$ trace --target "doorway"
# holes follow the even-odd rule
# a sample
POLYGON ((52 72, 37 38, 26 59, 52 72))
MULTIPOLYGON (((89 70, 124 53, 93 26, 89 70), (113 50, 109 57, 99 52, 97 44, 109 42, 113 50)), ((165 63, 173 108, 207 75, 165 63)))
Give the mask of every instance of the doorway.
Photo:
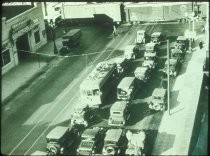
POLYGON ((17 37, 16 44, 18 56, 19 61, 23 61, 29 58, 29 53, 26 52, 30 51, 30 47, 28 39, 28 33, 27 33, 23 35, 18 38, 17 37))

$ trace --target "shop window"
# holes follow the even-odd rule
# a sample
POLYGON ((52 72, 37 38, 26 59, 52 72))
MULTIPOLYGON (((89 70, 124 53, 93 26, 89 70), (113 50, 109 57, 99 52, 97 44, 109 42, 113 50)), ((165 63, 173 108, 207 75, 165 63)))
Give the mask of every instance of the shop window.
POLYGON ((10 53, 9 49, 6 49, 2 51, 2 64, 1 65, 2 67, 6 65, 11 62, 10 53))
POLYGON ((38 44, 40 41, 40 34, 38 29, 34 34, 35 39, 35 43, 38 44))

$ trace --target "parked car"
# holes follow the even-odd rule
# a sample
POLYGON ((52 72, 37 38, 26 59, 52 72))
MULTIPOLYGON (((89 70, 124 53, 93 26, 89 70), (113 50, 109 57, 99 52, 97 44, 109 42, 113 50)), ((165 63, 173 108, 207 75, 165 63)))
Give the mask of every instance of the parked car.
POLYGON ((145 155, 144 149, 146 137, 146 133, 142 130, 141 130, 137 132, 131 132, 129 129, 126 134, 127 140, 128 138, 128 143, 127 148, 125 154, 131 156, 141 156, 145 155))
POLYGON ((124 126, 128 120, 130 116, 130 113, 129 108, 130 110, 129 104, 125 101, 117 101, 111 106, 110 110, 110 114, 108 122, 108 125, 113 126, 124 126))
POLYGON ((176 48, 180 49, 181 50, 184 52, 188 49, 189 43, 188 44, 189 41, 185 38, 187 37, 182 36, 178 36, 176 42, 176 48))
POLYGON ((87 155, 98 154, 102 152, 100 151, 103 147, 103 141, 105 136, 105 132, 102 128, 96 127, 92 127, 94 128, 89 128, 84 131, 81 136, 81 142, 77 150, 77 154, 80 155, 87 155))
POLYGON ((156 43, 150 42, 151 43, 147 43, 145 46, 145 51, 146 49, 145 53, 157 53, 158 49, 158 47, 156 43))
POLYGON ((156 44, 160 45, 161 43, 164 39, 164 37, 162 33, 160 32, 153 32, 151 35, 151 42, 155 43, 156 44))
POLYGON ((150 79, 151 75, 151 69, 147 66, 143 66, 141 67, 137 67, 135 71, 134 72, 136 78, 144 82, 145 82, 149 81, 147 80, 150 79))
POLYGON ((102 155, 123 155, 127 145, 127 141, 128 143, 126 136, 126 131, 122 129, 109 129, 106 133, 106 135, 104 141, 104 145, 102 155))
MULTIPOLYGON (((170 62, 169 69, 169 75, 172 76, 176 77, 177 76, 181 66, 181 63, 179 58, 171 58, 169 61, 170 62)), ((163 72, 165 72, 167 75, 168 61, 168 60, 166 60, 165 65, 163 72)))
POLYGON ((69 124, 73 125, 78 124, 82 124, 86 127, 92 122, 93 122, 95 115, 94 110, 87 105, 80 105, 79 107, 75 108, 74 112, 71 117, 71 123, 69 124))
POLYGON ((82 35, 81 30, 79 29, 71 29, 70 31, 65 34, 62 38, 62 42, 63 46, 67 46, 67 47, 71 48, 79 44, 80 39, 82 35))
POLYGON ((156 111, 164 111, 166 108, 167 98, 166 89, 162 88, 155 88, 150 99, 148 105, 149 103, 149 108, 156 111))
POLYGON ((69 127, 58 126, 56 127, 50 131, 46 137, 47 143, 47 153, 51 155, 60 155, 68 153, 68 150, 75 145, 78 141, 81 133, 80 134, 80 129, 76 128, 78 127, 72 127, 70 130, 69 127))
POLYGON ((175 48, 177 49, 172 49, 171 52, 171 58, 173 58, 181 61, 182 60, 184 59, 184 52, 182 50, 175 48))
POLYGON ((157 57, 156 53, 145 53, 144 56, 144 63, 143 61, 142 66, 147 66, 151 69, 155 69, 157 66, 157 57))

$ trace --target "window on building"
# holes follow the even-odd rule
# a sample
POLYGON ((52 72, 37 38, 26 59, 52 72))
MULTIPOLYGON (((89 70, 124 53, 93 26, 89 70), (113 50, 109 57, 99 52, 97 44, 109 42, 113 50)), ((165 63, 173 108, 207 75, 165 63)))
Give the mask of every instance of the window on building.
POLYGON ((2 64, 1 65, 2 67, 6 65, 11 62, 10 53, 9 49, 6 49, 2 51, 2 64))
POLYGON ((40 41, 40 34, 38 29, 37 31, 35 31, 34 35, 35 39, 35 43, 38 44, 40 41))

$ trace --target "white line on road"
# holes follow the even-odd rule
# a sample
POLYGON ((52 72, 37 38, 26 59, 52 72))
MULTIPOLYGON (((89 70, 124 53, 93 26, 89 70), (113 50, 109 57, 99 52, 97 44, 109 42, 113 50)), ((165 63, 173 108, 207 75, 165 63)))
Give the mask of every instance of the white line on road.
MULTIPOLYGON (((56 105, 57 107, 57 103, 58 105, 60 101, 58 99, 57 101, 45 114, 41 119, 40 117, 40 119, 36 125, 34 125, 34 126, 26 135, 13 149, 10 153, 9 155, 11 155, 21 144, 32 132, 41 122, 51 111, 56 105)), ((122 39, 115 47, 111 52, 108 57, 110 56, 119 45, 125 38, 128 34, 128 31, 127 33, 122 39)), ((84 72, 74 83, 71 87, 70 89, 74 87, 86 72, 84 72)), ((94 64, 101 56, 101 55, 106 52, 106 50, 110 47, 107 47, 103 52, 102 54, 101 52, 94 61, 94 64)), ((66 92, 66 94, 63 94, 62 98, 59 99, 61 99, 65 96, 67 95, 68 92, 66 92)), ((76 96, 76 93, 75 93, 71 100, 76 96)), ((115 41, 113 39, 110 44, 111 44, 115 41)))

